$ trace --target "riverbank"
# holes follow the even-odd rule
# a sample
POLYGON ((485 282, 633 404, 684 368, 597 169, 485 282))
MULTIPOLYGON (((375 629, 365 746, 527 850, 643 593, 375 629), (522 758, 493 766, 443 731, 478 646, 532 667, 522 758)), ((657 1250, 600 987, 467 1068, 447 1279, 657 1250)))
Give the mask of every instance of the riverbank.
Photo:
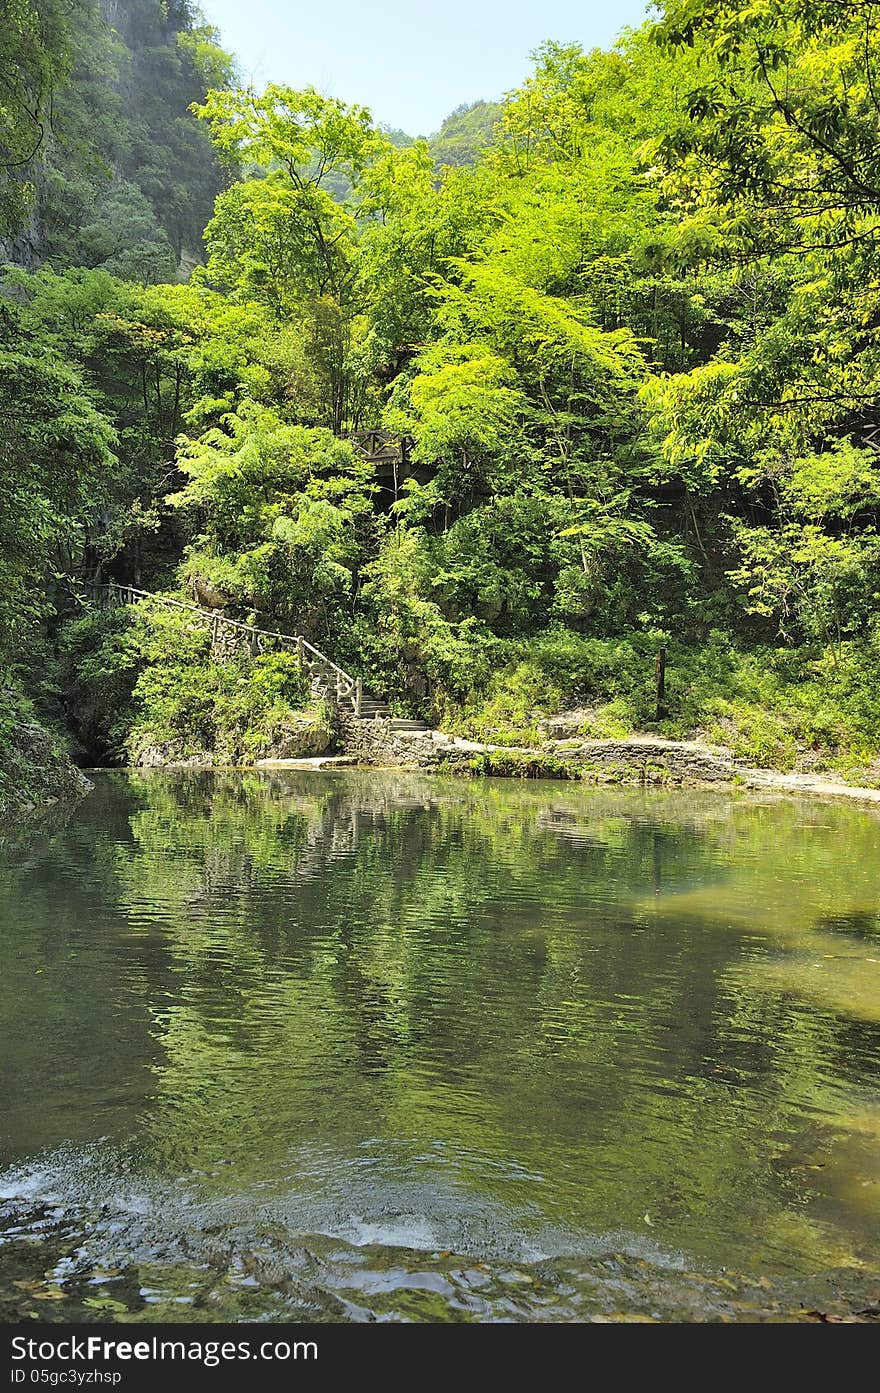
MULTIPOLYGON (((296 754, 275 753, 234 767, 263 770, 303 769, 322 770, 352 766, 473 777, 553 780, 597 785, 648 786, 659 788, 740 789, 842 799, 880 805, 880 789, 850 784, 827 771, 790 773, 747 765, 728 748, 696 740, 678 741, 640 732, 624 739, 550 739, 537 748, 505 746, 472 740, 435 729, 412 731, 395 729, 389 719, 364 720, 338 711, 333 743, 327 751, 296 754)), ((162 759, 154 747, 148 760, 140 761, 136 767, 167 770, 226 769, 233 767, 207 751, 176 759, 172 750, 162 759)))
MULTIPOLYGON (((436 730, 398 730, 389 719, 364 720, 338 711, 333 732, 302 721, 297 741, 280 742, 249 761, 232 763, 217 752, 184 750, 179 742, 146 746, 134 767, 154 769, 256 769, 366 767, 477 777, 544 779, 600 785, 744 789, 838 799, 880 805, 880 789, 848 783, 834 772, 786 772, 746 764, 728 747, 695 740, 673 740, 641 732, 621 739, 549 738, 537 747, 498 745, 436 730)), ((84 797, 93 787, 85 773, 75 767, 62 741, 34 718, 31 708, 14 693, 3 692, 0 713, 0 812, 22 812, 84 797)))
POLYGON ((393 730, 389 721, 358 721, 343 714, 339 719, 340 739, 345 753, 368 765, 480 776, 554 779, 602 784, 627 784, 700 788, 725 786, 844 798, 880 805, 880 789, 852 785, 827 773, 788 773, 750 766, 737 759, 729 748, 696 741, 676 741, 640 733, 624 739, 551 739, 538 748, 500 746, 457 737, 435 730, 414 732, 393 730))

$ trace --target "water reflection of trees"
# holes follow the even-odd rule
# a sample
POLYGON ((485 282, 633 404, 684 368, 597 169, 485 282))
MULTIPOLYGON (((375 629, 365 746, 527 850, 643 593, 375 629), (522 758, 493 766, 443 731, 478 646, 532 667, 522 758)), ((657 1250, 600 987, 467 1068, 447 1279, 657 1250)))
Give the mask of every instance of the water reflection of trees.
MULTIPOLYGON (((348 1158, 367 1145, 402 1147, 406 1165, 431 1172, 430 1148, 455 1154, 459 1182, 566 1222, 643 1228, 646 1211, 660 1232, 697 1247, 721 1231, 757 1260, 777 1240, 812 1261, 834 1241, 852 1247, 870 1208, 869 1188, 843 1182, 835 1139, 843 1113, 865 1134, 865 1089, 875 1082, 864 1011, 846 1012, 835 996, 835 963, 801 989, 805 961, 831 936, 828 915, 867 915, 880 907, 880 827, 872 814, 840 808, 682 794, 454 782, 353 772, 340 775, 113 777, 46 853, 54 873, 106 907, 106 969, 135 980, 153 1034, 132 1028, 119 1074, 149 1065, 154 1081, 138 1125, 159 1165, 206 1170, 231 1160, 236 1178, 274 1184, 314 1146, 348 1158)), ((53 933, 48 899, 35 955, 70 936, 77 917, 75 901, 53 933)), ((111 1048, 85 972, 73 992, 93 1001, 100 1054, 111 1048)))

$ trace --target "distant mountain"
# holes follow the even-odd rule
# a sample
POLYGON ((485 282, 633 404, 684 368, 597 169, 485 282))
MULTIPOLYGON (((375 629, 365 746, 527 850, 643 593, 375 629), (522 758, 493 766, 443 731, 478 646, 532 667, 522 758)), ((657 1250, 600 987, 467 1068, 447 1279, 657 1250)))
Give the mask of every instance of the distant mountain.
POLYGON ((430 146, 436 162, 442 165, 469 165, 475 163, 480 152, 493 141, 495 124, 501 117, 502 103, 479 100, 470 104, 464 103, 457 107, 444 121, 439 132, 430 139, 430 146))
POLYGON ((383 124, 380 128, 385 136, 390 140, 392 144, 400 148, 405 148, 414 144, 417 138, 400 129, 390 127, 383 124))
MULTIPOLYGON (((427 139, 437 165, 471 165, 475 163, 481 151, 493 142, 495 124, 501 117, 502 103, 479 100, 472 103, 462 103, 445 118, 439 131, 427 139)), ((383 126, 382 131, 396 146, 404 148, 415 143, 416 138, 402 130, 383 126)))

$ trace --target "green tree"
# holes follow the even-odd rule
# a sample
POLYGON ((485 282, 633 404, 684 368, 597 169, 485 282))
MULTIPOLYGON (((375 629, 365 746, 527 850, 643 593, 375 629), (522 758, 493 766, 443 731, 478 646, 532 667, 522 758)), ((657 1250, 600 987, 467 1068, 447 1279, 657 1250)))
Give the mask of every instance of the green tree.
POLYGON ((89 0, 75 0, 68 6, 57 0, 5 0, 0 27, 0 233, 18 227, 32 203, 34 188, 29 174, 46 141, 54 93, 69 71, 71 31, 89 7, 89 0))
POLYGON ((235 167, 248 166, 255 176, 233 184, 217 201, 215 213, 207 229, 208 279, 227 293, 267 304, 280 320, 291 313, 305 317, 313 327, 313 357, 327 384, 329 426, 337 433, 357 416, 348 361, 357 317, 357 228, 361 211, 355 198, 340 204, 327 187, 342 175, 354 187, 368 162, 391 143, 374 128, 367 109, 320 96, 312 87, 299 92, 271 84, 261 96, 253 92, 211 92, 196 113, 209 124, 212 140, 224 159, 235 167))
POLYGON ((102 414, 80 373, 45 347, 22 348, 20 318, 13 307, 0 303, 0 418, 3 422, 3 440, 0 452, 0 491, 4 500, 0 516, 0 668, 8 678, 11 667, 28 663, 37 622, 49 606, 43 586, 50 568, 60 573, 77 564, 86 527, 100 507, 115 464, 115 435, 111 422, 102 414))

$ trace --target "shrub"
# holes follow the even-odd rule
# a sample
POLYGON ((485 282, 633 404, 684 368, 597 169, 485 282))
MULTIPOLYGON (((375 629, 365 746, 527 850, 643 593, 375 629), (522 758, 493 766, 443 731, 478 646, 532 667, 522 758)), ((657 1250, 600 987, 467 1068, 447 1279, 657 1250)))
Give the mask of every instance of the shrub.
POLYGON ((65 626, 60 645, 71 674, 75 706, 81 713, 83 740, 90 736, 105 756, 118 760, 136 758, 148 746, 174 744, 179 756, 211 753, 217 761, 236 763, 256 756, 290 728, 294 716, 311 702, 307 677, 296 653, 280 649, 252 657, 242 654, 220 662, 212 655, 210 630, 196 615, 148 604, 84 617, 65 626))

